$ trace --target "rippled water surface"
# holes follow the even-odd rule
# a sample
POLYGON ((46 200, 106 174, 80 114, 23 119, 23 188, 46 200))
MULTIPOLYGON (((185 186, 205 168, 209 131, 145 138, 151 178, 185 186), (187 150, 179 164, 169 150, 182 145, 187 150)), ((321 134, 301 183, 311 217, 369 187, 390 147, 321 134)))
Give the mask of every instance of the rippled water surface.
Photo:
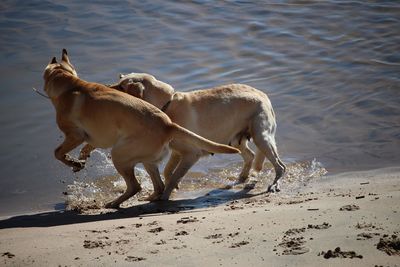
MULTIPOLYGON (((0 124, 1 167, 0 184, 0 215, 45 209, 62 208, 63 199, 62 192, 70 190, 69 201, 75 197, 82 188, 90 188, 80 199, 93 197, 94 188, 100 184, 114 181, 117 189, 119 180, 112 166, 107 165, 103 151, 91 158, 91 166, 84 173, 75 174, 53 158, 53 151, 63 138, 56 126, 54 109, 49 101, 32 92, 31 87, 43 88, 42 72, 51 57, 60 55, 62 48, 66 47, 82 79, 106 83, 115 81, 119 72, 147 72, 172 85, 178 91, 188 91, 232 82, 247 83, 269 94, 277 116, 278 127, 277 138, 280 152, 293 174, 284 185, 289 189, 291 184, 299 184, 308 177, 318 178, 325 168, 331 173, 399 165, 400 158, 400 3, 396 1, 273 1, 168 1, 64 1, 0 1, 0 124), (318 175, 309 175, 314 170, 318 170, 318 175)), ((182 196, 195 190, 216 188, 230 183, 241 162, 239 156, 218 156, 204 159, 196 165, 182 185, 182 196)), ((266 185, 271 178, 269 164, 256 178, 266 185)))

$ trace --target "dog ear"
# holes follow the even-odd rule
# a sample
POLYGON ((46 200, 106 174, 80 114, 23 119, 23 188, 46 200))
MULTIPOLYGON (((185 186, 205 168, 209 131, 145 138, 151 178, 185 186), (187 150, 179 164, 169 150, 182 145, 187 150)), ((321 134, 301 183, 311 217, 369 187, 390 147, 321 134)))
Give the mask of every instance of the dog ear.
POLYGON ((120 84, 119 83, 116 83, 112 84, 106 84, 104 85, 110 88, 115 89, 120 91, 124 91, 122 90, 121 89, 120 84))
POLYGON ((57 63, 56 58, 57 57, 53 57, 51 61, 50 60, 49 65, 52 64, 53 64, 57 63))
POLYGON ((125 75, 121 73, 119 75, 119 79, 121 79, 125 77, 125 75))
POLYGON ((67 50, 64 48, 62 51, 62 61, 67 62, 69 65, 70 63, 68 56, 67 50))

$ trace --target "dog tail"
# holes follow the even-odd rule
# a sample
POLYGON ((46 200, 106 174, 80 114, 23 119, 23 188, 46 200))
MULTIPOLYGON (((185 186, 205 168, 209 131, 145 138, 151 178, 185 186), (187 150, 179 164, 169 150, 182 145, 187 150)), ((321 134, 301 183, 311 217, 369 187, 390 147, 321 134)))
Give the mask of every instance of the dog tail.
POLYGON ((240 153, 238 149, 230 146, 221 144, 211 141, 192 132, 178 125, 179 124, 172 123, 170 129, 172 139, 178 139, 186 142, 211 153, 225 153, 229 154, 240 153))

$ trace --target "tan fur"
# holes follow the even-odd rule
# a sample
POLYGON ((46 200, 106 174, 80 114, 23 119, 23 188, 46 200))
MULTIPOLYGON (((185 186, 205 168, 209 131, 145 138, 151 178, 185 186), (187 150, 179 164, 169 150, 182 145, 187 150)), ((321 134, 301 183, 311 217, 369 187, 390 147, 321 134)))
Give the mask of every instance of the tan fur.
POLYGON ((96 83, 92 83, 79 79, 75 70, 70 61, 64 48, 62 55, 62 61, 58 64, 55 57, 46 68, 44 73, 45 89, 56 110, 58 128, 65 134, 65 140, 55 151, 55 157, 67 165, 78 171, 84 167, 84 161, 71 158, 67 153, 86 141, 90 145, 82 150, 80 158, 85 158, 94 147, 105 148, 112 147, 111 155, 115 168, 123 177, 127 185, 126 191, 118 198, 108 203, 106 207, 117 207, 124 201, 138 192, 141 188, 134 174, 134 166, 138 163, 142 163, 152 179, 154 190, 154 194, 148 198, 152 200, 158 199, 164 190, 164 185, 160 177, 157 164, 169 142, 175 140, 180 140, 185 144, 218 153, 238 153, 237 149, 224 145, 214 143, 191 132, 172 122, 167 115, 154 106, 140 99, 96 83))
MULTIPOLYGON (((268 158, 274 166, 276 173, 275 179, 268 191, 279 191, 279 182, 285 171, 285 166, 278 156, 275 140, 275 132, 276 128, 275 115, 267 95, 256 89, 244 84, 233 84, 220 86, 215 88, 184 93, 180 92, 175 92, 171 86, 158 80, 153 76, 145 73, 132 73, 127 75, 121 75, 119 83, 114 85, 115 88, 137 96, 163 110, 170 118, 174 122, 194 132, 218 143, 231 144, 241 150, 241 155, 244 160, 244 165, 238 181, 243 183, 248 177, 254 157, 254 153, 248 146, 248 139, 252 138, 257 148, 256 157, 253 167, 258 171, 262 169, 264 158, 268 158)), ((181 178, 196 161, 202 156, 208 154, 198 148, 189 146, 175 139, 170 145, 172 153, 164 171, 166 182, 166 188, 163 195, 163 199, 168 199, 171 192, 181 178)))

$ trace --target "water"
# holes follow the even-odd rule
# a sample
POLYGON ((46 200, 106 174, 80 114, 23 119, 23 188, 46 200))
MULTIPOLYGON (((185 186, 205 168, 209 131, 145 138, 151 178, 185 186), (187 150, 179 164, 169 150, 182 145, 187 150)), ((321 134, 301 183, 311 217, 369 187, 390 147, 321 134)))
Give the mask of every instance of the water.
MULTIPOLYGON (((70 190, 75 181, 88 184, 115 176, 112 166, 104 169, 108 162, 99 151, 98 158, 91 159, 92 168, 83 173, 74 175, 53 157, 53 150, 63 140, 56 126, 54 109, 49 101, 32 92, 31 87, 43 88, 42 71, 52 56, 60 56, 62 48, 67 48, 81 78, 104 83, 114 82, 120 72, 148 72, 182 92, 233 82, 247 83, 268 93, 277 115, 278 127, 277 138, 280 154, 293 170, 301 170, 292 182, 298 184, 313 170, 312 163, 319 162, 331 173, 397 165, 400 161, 400 22, 400 3, 396 1, 279 1, 269 4, 256 1, 152 1, 93 1, 89 2, 75 1, 0 1, 0 149, 0 215, 57 208, 63 208, 64 198, 62 192, 70 190), (297 169, 298 164, 307 164, 297 169)), ((232 179, 219 171, 237 168, 241 158, 235 156, 215 156, 203 160, 192 169, 192 177, 199 173, 210 183, 202 183, 203 188, 229 183, 232 179)), ((182 186, 190 191, 190 176, 182 186)), ((264 182, 271 178, 265 172, 264 182)))

